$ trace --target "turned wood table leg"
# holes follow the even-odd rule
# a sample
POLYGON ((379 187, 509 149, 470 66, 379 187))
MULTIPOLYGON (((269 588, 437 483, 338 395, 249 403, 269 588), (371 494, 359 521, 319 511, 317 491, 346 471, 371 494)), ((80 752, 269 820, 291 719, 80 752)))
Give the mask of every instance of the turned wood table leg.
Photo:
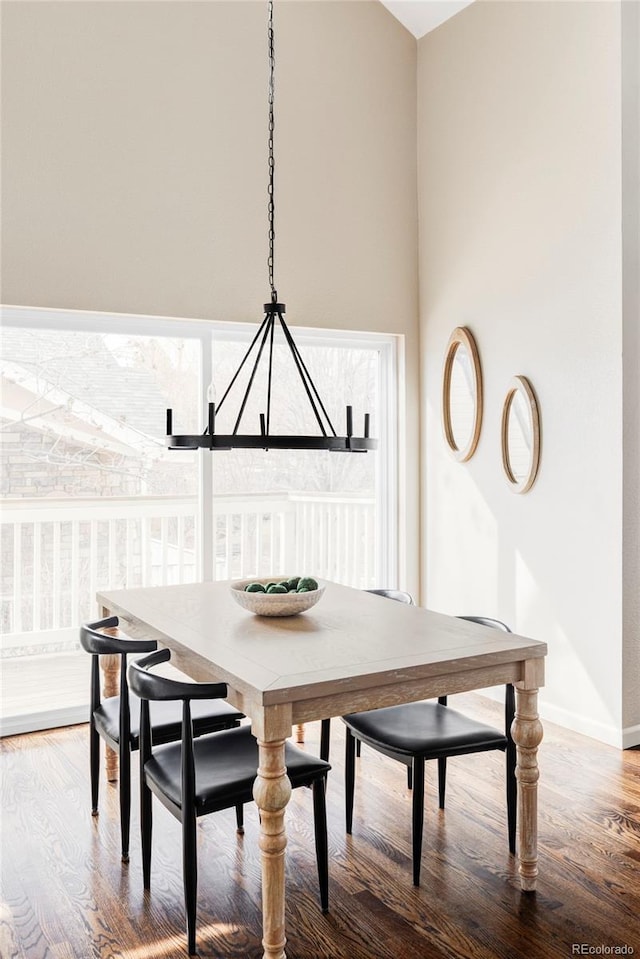
POLYGON ((291 794, 291 784, 286 774, 285 755, 285 737, 269 740, 262 738, 265 732, 254 729, 257 734, 259 750, 259 764, 257 777, 254 783, 253 794, 260 813, 261 831, 259 840, 262 862, 263 959, 285 959, 285 861, 286 835, 284 817, 285 809, 291 794))
MULTIPOLYGON (((537 833, 537 786, 539 775, 537 760, 538 747, 543 737, 543 729, 538 716, 537 707, 538 687, 534 686, 528 687, 534 677, 529 677, 522 682, 516 684, 516 712, 512 727, 512 735, 517 747, 516 775, 518 783, 518 820, 519 836, 518 851, 521 885, 522 891, 535 891, 538 872, 537 833)), ((536 661, 524 665, 534 667, 530 672, 541 672, 536 661)))
POLYGON ((296 742, 299 744, 304 744, 305 740, 305 725, 302 723, 296 725, 296 742))
MULTIPOLYGON (((106 655, 100 657, 100 665, 103 671, 104 677, 102 698, 107 698, 118 695, 119 691, 119 673, 120 657, 116 655, 106 655)), ((106 779, 111 782, 117 780, 118 776, 118 757, 116 753, 107 745, 105 753, 105 769, 106 779)), ((116 630, 105 630, 105 633, 114 632, 116 630)))

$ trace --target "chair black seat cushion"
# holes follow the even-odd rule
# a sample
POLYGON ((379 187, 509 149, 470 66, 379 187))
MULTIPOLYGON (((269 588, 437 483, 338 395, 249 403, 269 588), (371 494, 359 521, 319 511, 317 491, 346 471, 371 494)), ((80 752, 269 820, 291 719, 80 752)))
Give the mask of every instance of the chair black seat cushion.
MULTIPOLYGON (((209 733, 243 719, 244 715, 223 700, 194 701, 192 708, 192 717, 194 728, 194 735, 199 736, 209 733)), ((182 704, 177 701, 160 701, 150 703, 150 716, 153 742, 160 744, 181 739, 182 704)), ((120 696, 105 699, 94 712, 94 719, 96 727, 115 743, 119 743, 119 720, 120 696)), ((136 751, 139 747, 140 699, 130 691, 129 697, 130 708, 131 748, 136 751)))
MULTIPOLYGON (((196 774, 195 803, 198 816, 215 810, 253 801, 252 790, 258 767, 258 745, 248 726, 237 728, 194 740, 194 755, 196 774)), ((172 743, 155 749, 152 758, 144 765, 147 781, 153 790, 154 786, 176 806, 181 807, 181 743, 172 743)), ((290 743, 286 743, 285 754, 287 773, 293 787, 307 785, 327 774, 331 767, 328 763, 302 751, 290 743)))
POLYGON ((426 760, 446 756, 456 755, 458 749, 461 754, 497 749, 505 749, 507 745, 507 736, 498 730, 475 721, 451 708, 431 701, 420 701, 404 705, 345 715, 342 719, 356 737, 383 751, 395 753, 408 758, 421 757, 426 760))

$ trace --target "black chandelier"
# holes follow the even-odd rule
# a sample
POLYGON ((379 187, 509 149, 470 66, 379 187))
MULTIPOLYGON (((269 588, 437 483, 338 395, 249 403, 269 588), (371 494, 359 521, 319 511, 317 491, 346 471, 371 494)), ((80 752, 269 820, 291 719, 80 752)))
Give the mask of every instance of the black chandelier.
POLYGON ((206 427, 202 433, 190 435, 174 434, 172 409, 166 410, 166 432, 168 449, 286 449, 364 452, 378 448, 378 441, 370 437, 370 413, 364 413, 362 436, 354 435, 352 406, 346 405, 346 435, 338 436, 334 427, 284 318, 286 310, 284 303, 279 302, 274 282, 274 172, 275 168, 273 144, 274 122, 274 64, 273 0, 268 1, 268 34, 269 80, 268 95, 269 115, 268 164, 269 171, 268 194, 269 247, 268 266, 271 301, 264 305, 264 318, 219 403, 208 402, 206 427), (274 337, 277 320, 281 329, 320 430, 318 435, 280 435, 271 433, 271 399, 274 337), (260 432, 253 434, 239 433, 244 411, 266 346, 268 355, 268 370, 265 411, 259 414, 260 432), (216 418, 243 368, 255 350, 255 355, 248 381, 231 435, 216 433, 216 418))

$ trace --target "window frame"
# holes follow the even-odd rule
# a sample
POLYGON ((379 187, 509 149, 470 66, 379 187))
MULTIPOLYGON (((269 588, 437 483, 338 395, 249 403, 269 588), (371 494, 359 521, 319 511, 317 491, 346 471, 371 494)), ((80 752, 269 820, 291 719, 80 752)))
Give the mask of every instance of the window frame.
MULTIPOLYGON (((399 573, 398 484, 398 339, 398 335, 308 327, 291 327, 298 344, 339 348, 373 348, 379 352, 379 412, 374 428, 385 456, 376 455, 376 533, 378 545, 376 560, 376 582, 385 587, 397 586, 399 573)), ((199 395, 204 397, 204 385, 212 380, 215 342, 232 341, 249 343, 257 328, 255 323, 230 322, 213 319, 199 319, 19 306, 2 306, 2 324, 16 328, 72 331, 126 335, 178 337, 200 341, 199 395)), ((198 509, 199 520, 197 570, 199 580, 211 580, 214 574, 213 509, 213 456, 199 456, 198 509)))

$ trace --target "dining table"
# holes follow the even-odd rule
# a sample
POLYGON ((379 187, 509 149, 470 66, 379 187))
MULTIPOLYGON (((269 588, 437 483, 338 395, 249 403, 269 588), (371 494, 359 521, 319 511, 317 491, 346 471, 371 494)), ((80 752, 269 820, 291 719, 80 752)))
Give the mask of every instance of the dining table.
POLYGON ((522 892, 534 892, 538 873, 537 844, 537 751, 543 735, 537 709, 537 691, 544 683, 545 642, 507 633, 422 607, 398 603, 359 589, 327 581, 320 602, 302 614, 276 617, 258 616, 240 607, 233 598, 230 580, 177 585, 101 591, 96 594, 102 616, 117 615, 125 634, 153 638, 172 651, 172 663, 195 681, 226 682, 229 702, 248 716, 260 749, 253 796, 259 809, 262 883, 263 959, 285 959, 285 811, 291 792, 285 764, 285 743, 296 725, 349 713, 512 683, 516 692, 516 712, 511 732, 517 749, 518 815, 518 872, 522 892))

